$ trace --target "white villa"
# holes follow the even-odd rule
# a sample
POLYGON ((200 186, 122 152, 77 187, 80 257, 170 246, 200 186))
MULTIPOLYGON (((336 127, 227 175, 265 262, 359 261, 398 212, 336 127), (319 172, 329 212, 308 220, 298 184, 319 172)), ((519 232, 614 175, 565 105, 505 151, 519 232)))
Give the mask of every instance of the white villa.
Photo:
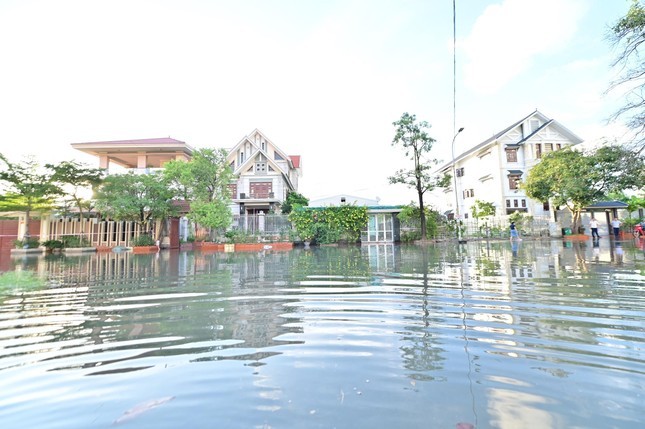
POLYGON ((258 130, 256 129, 247 136, 244 136, 229 152, 227 159, 237 179, 229 185, 231 192, 233 213, 244 215, 267 213, 278 208, 286 198, 288 192, 298 190, 298 180, 301 175, 301 159, 299 155, 288 155, 258 130))
POLYGON ((493 136, 459 155, 455 154, 454 160, 440 167, 438 171, 450 174, 454 177, 450 187, 444 190, 439 207, 445 207, 450 216, 456 215, 463 219, 471 218, 471 208, 477 200, 495 203, 497 214, 509 214, 515 211, 520 211, 535 216, 549 216, 551 212, 548 201, 543 202, 529 199, 518 185, 519 181, 525 178, 529 170, 539 162, 543 154, 581 143, 582 139, 557 121, 536 110, 493 136))

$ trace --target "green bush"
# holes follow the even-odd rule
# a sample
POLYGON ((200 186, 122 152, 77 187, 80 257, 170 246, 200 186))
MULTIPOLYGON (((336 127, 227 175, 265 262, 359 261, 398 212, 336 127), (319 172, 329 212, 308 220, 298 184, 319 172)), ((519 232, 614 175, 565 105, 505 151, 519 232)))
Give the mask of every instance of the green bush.
POLYGON ((354 242, 359 241, 361 231, 367 224, 368 219, 367 210, 365 206, 360 207, 351 205, 341 205, 322 208, 312 208, 296 207, 289 215, 289 219, 292 223, 300 239, 304 241, 315 241, 319 243, 332 243, 341 241, 354 242))
POLYGON ((39 247, 40 243, 38 239, 39 238, 32 237, 25 240, 14 240, 14 244, 15 248, 20 249, 28 249, 35 248, 39 247))
POLYGON ((401 241, 405 243, 410 243, 421 239, 421 235, 420 231, 403 231, 401 235, 401 241))
POLYGON ((62 249, 64 245, 63 241, 59 240, 47 240, 42 243, 42 246, 49 250, 58 249, 62 249))
POLYGON ((66 236, 61 238, 63 244, 63 248, 73 248, 90 247, 90 241, 80 236, 66 236))
POLYGON ((130 244, 132 245, 130 246, 152 246, 156 245, 156 243, 152 236, 145 234, 144 235, 140 235, 131 240, 130 244))
POLYGON ((228 242, 235 243, 255 243, 259 241, 259 237, 253 234, 237 229, 233 229, 226 231, 224 235, 228 242))

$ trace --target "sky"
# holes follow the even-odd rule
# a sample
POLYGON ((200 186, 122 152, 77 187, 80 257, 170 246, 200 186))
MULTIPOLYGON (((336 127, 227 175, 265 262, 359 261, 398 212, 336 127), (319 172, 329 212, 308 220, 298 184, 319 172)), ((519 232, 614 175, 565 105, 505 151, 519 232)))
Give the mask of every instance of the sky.
POLYGON ((405 111, 430 124, 429 133, 436 141, 428 157, 449 162, 455 129, 465 128, 454 141, 457 154, 471 148, 536 109, 558 121, 589 143, 624 139, 625 127, 606 120, 621 103, 621 92, 605 93, 616 72, 609 66, 616 53, 607 39, 608 27, 628 11, 630 0, 457 0, 454 28, 452 0, 108 0, 0 0, 0 152, 15 162, 32 155, 44 163, 71 159, 98 167, 98 160, 73 149, 70 143, 164 137, 171 137, 197 148, 230 148, 257 128, 286 153, 303 157, 299 192, 312 199, 341 194, 379 199, 382 204, 406 204, 417 199, 414 191, 402 185, 390 185, 387 178, 400 169, 413 166, 400 149, 392 146, 394 123, 405 111))

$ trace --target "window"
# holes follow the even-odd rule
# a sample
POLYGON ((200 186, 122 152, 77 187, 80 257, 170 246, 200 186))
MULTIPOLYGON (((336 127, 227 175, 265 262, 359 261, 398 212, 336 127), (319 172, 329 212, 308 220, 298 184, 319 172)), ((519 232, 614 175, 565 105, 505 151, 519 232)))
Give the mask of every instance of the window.
POLYGON ((527 200, 523 199, 521 201, 521 206, 524 208, 526 208, 526 201, 527 200))
POLYGON ((544 151, 545 153, 552 152, 553 150, 553 144, 551 143, 545 143, 544 146, 544 151))
POLYGON ((271 198, 273 190, 272 189, 272 182, 250 182, 250 194, 251 198, 271 198))
POLYGON ((267 142, 263 141, 261 143, 261 150, 264 151, 266 150, 266 143, 267 142))
POLYGON ((466 198, 474 197, 474 189, 467 189, 463 191, 463 197, 466 198))
POLYGON ((230 198, 235 199, 237 198, 237 184, 229 184, 228 187, 228 189, 230 193, 230 198))
POLYGON ((560 150, 561 148, 561 144, 557 143, 559 144, 556 144, 556 150, 560 150))
POLYGON ((463 177, 464 175, 464 169, 463 167, 455 169, 455 173, 456 177, 463 177))
POLYGON ((255 172, 258 173, 266 173, 266 163, 264 162, 259 162, 255 164, 255 172))
POLYGON ((515 199, 513 201, 513 207, 517 207, 515 208, 519 207, 518 205, 518 201, 519 200, 515 199))
POLYGON ((506 201, 506 207, 509 208, 511 207, 511 201, 512 200, 508 199, 506 201))
POLYGON ((536 143, 535 146, 535 157, 536 159, 540 159, 542 155, 542 148, 540 143, 536 143))
POLYGON ((508 176, 509 184, 509 189, 514 190, 515 190, 519 189, 520 175, 518 174, 512 174, 508 176))
POLYGON ((507 162, 517 162, 517 149, 506 149, 506 156, 507 162))
POLYGON ((281 155, 276 152, 274 152, 274 159, 278 161, 283 161, 284 159, 281 155))
POLYGON ((550 206, 548 201, 544 201, 546 202, 543 202, 543 210, 548 212, 550 210, 550 206))

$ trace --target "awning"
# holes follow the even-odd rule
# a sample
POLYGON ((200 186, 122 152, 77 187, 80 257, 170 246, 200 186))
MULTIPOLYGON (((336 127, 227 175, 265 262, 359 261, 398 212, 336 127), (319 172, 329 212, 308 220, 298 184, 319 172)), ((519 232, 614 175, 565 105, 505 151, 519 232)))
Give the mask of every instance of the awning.
POLYGON ((588 211, 598 210, 613 209, 626 209, 629 205, 625 203, 620 201, 613 200, 615 201, 604 201, 598 202, 588 206, 584 207, 583 210, 588 211))

